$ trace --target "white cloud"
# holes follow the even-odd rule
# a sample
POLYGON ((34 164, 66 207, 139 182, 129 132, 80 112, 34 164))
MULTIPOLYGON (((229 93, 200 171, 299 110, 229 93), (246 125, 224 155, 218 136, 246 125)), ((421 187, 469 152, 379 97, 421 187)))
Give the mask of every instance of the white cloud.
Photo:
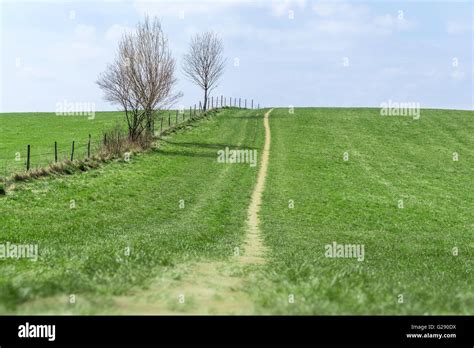
POLYGON ((382 32, 383 31, 390 32, 396 30, 408 30, 414 27, 415 23, 406 19, 400 19, 396 17, 391 14, 387 14, 383 15, 374 17, 373 22, 375 28, 382 32))
POLYGON ((277 47, 291 47, 291 50, 299 50, 307 53, 311 51, 323 51, 328 52, 341 51, 353 46, 354 42, 350 37, 346 36, 341 37, 337 40, 330 39, 318 28, 316 23, 307 23, 300 27, 286 28, 272 27, 263 27, 249 24, 235 25, 218 25, 213 28, 226 40, 244 40, 250 45, 254 44, 261 45, 269 45, 277 47))
POLYGON ((377 16, 373 19, 373 23, 377 26, 384 28, 386 27, 390 27, 394 25, 395 21, 392 15, 388 14, 385 15, 377 16))
POLYGON ((328 2, 324 1, 313 4, 312 9, 318 16, 323 17, 353 18, 359 18, 365 15, 369 12, 369 8, 365 5, 359 4, 355 5, 337 1, 332 2, 328 2))
POLYGON ((312 6, 312 10, 319 16, 324 17, 332 16, 335 12, 335 8, 334 4, 332 4, 325 2, 319 2, 321 3, 317 3, 312 6))
POLYGON ((98 57, 104 53, 104 51, 101 46, 97 43, 92 43, 80 41, 76 41, 71 43, 69 47, 70 47, 71 52, 74 52, 73 60, 77 61, 84 60, 91 60, 98 57))
POLYGON ((371 12, 370 8, 365 5, 356 4, 349 4, 342 2, 336 1, 334 2, 318 2, 312 5, 313 12, 322 19, 315 22, 314 28, 318 31, 324 33, 334 35, 345 34, 343 35, 364 34, 388 34, 394 31, 412 29, 416 24, 405 19, 399 19, 393 14, 389 14, 377 15, 371 12))
POLYGON ((96 31, 94 26, 89 25, 77 24, 74 29, 74 33, 77 39, 82 40, 89 40, 94 39, 95 35, 95 31, 96 31))
POLYGON ((130 27, 117 24, 114 24, 108 28, 105 34, 105 38, 106 40, 115 41, 121 38, 124 33, 129 33, 133 31, 133 28, 130 27))
POLYGON ((451 72, 450 76, 453 80, 457 81, 461 81, 465 80, 466 76, 466 74, 462 71, 457 69, 452 72, 451 72))
POLYGON ((450 21, 446 23, 446 29, 447 33, 452 34, 460 34, 469 33, 473 31, 473 24, 466 21, 467 22, 457 21, 450 21))
POLYGON ((396 67, 390 66, 392 67, 387 67, 380 70, 379 75, 380 75, 387 78, 393 78, 401 75, 406 73, 405 69, 404 69, 400 67, 396 67))
MULTIPOLYGON (((271 3, 271 13, 275 16, 279 17, 288 15, 289 11, 291 10, 295 11, 296 10, 301 10, 305 8, 306 4, 306 0, 272 0, 271 3)), ((266 2, 262 2, 262 4, 266 4, 266 2)))
POLYGON ((360 22, 354 21, 332 20, 324 20, 318 22, 313 25, 315 31, 327 34, 337 35, 342 34, 357 34, 366 33, 370 31, 370 29, 367 25, 367 23, 360 22))
POLYGON ((142 0, 134 0, 134 7, 140 15, 147 14, 151 16, 179 18, 184 15, 184 17, 198 15, 214 15, 226 13, 233 11, 236 13, 244 7, 255 8, 262 8, 267 10, 274 16, 279 17, 287 15, 290 10, 303 10, 306 6, 307 0, 198 0, 160 0, 156 1, 142 0))
POLYGON ((23 66, 21 67, 20 67, 17 73, 17 77, 27 80, 40 80, 40 81, 52 79, 54 77, 52 73, 49 71, 45 69, 31 66, 23 66))
POLYGON ((174 0, 147 1, 145 0, 134 0, 134 7, 139 14, 142 15, 147 14, 151 16, 179 18, 183 13, 185 18, 189 15, 193 15, 212 14, 226 11, 233 7, 242 3, 242 1, 234 0, 221 1, 211 0, 190 1, 174 0))
POLYGON ((48 55, 50 60, 54 61, 58 64, 65 63, 69 66, 82 63, 85 61, 91 61, 103 55, 107 51, 105 47, 103 38, 96 35, 96 26, 79 24, 74 26, 73 31, 73 35, 62 35, 47 45, 43 46, 43 54, 48 55))

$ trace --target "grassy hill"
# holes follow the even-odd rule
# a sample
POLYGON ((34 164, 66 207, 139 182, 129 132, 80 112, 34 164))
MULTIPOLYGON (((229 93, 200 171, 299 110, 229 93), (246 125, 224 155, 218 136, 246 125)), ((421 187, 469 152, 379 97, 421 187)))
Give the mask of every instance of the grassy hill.
MULTIPOLYGON (((58 116, 54 113, 0 113, 0 132, 2 136, 0 143, 0 176, 6 176, 14 172, 26 170, 27 145, 31 145, 31 168, 44 166, 54 160, 54 142, 58 142, 58 160, 70 158, 71 153, 72 141, 75 141, 75 158, 81 158, 87 155, 88 138, 91 134, 91 149, 92 153, 103 141, 103 132, 109 130, 117 124, 125 126, 124 114, 120 112, 96 112, 94 117, 80 116, 58 116), (17 161, 17 153, 21 154, 17 161)), ((176 122, 175 111, 161 113, 159 117, 164 116, 163 129, 168 128, 168 114, 172 115, 169 120, 172 127, 176 122)), ((157 132, 161 124, 156 124, 157 132)), ((180 114, 178 122, 183 121, 180 114)), ((189 118, 189 111, 184 117, 189 118)))
POLYGON ((194 129, 164 139, 159 148, 131 159, 130 163, 121 162, 110 164, 98 170, 61 178, 47 178, 17 185, 17 189, 0 201, 0 243, 37 243, 43 254, 36 263, 26 259, 14 260, 2 260, 0 264, 0 312, 10 311, 23 301, 64 293, 118 294, 137 284, 142 284, 159 273, 162 268, 181 262, 203 258, 219 259, 231 256, 235 247, 241 244, 245 230, 246 209, 258 168, 246 166, 227 166, 216 161, 217 151, 226 147, 258 148, 262 145, 261 119, 252 111, 228 111, 220 112, 219 117, 199 122, 194 129), (130 247, 130 257, 124 257, 126 247, 130 247), (75 201, 75 209, 70 208, 71 199, 75 201), (184 207, 180 208, 180 200, 184 200, 184 207))
MULTIPOLYGON (((403 117, 381 117, 378 109, 303 108, 290 115, 287 109, 274 109, 270 115, 271 143, 268 173, 260 216, 266 263, 258 266, 248 265, 238 272, 245 280, 245 292, 256 308, 251 313, 314 314, 474 314, 474 292, 472 278, 474 254, 474 192, 472 176, 474 165, 474 124, 473 111, 422 110, 420 120, 403 117), (326 257, 326 246, 334 243, 364 246, 364 259, 326 257), (453 161, 453 151, 458 153, 458 161, 453 161)), ((37 260, 0 260, 0 313, 33 313, 31 302, 58 296, 64 300, 70 293, 101 300, 88 306, 65 309, 54 302, 44 302, 41 310, 77 313, 101 313, 116 307, 113 298, 150 285, 154 281, 154 292, 165 291, 166 284, 155 279, 170 272, 179 285, 181 273, 172 273, 191 262, 206 261, 231 262, 236 246, 244 249, 247 210, 259 167, 217 163, 217 151, 228 148, 257 149, 260 156, 264 141, 263 110, 225 110, 208 120, 203 120, 188 129, 165 138, 156 149, 132 158, 130 163, 114 162, 99 169, 66 177, 46 178, 19 184, 16 189, 0 200, 0 243, 38 243, 41 257, 37 260)), ((11 131, 0 139, 0 148, 10 152, 33 137, 34 127, 23 133, 19 132, 20 117, 1 115, 0 122, 2 130, 15 123, 18 131, 11 131)), ((61 126, 63 130, 48 139, 38 136, 37 144, 44 140, 45 147, 61 135, 64 141, 91 132, 89 127, 61 126)), ((115 122, 117 114, 98 115, 95 131, 115 122)), ((28 122, 42 124, 41 116, 31 115, 28 122)))
POLYGON ((283 109, 275 110, 271 116, 272 146, 267 187, 264 193, 262 217, 265 240, 271 251, 271 258, 265 278, 272 281, 254 290, 262 305, 262 312, 285 313, 339 314, 421 314, 474 313, 474 284, 472 278, 474 263, 474 179, 474 114, 468 111, 421 110, 420 120, 404 117, 381 117, 378 109, 296 109, 293 116, 283 109), (354 258, 329 258, 325 256, 325 245, 334 243, 364 245, 365 257, 361 263, 354 258), (288 304, 288 294, 295 294, 295 304, 288 304), (459 154, 459 161, 453 161, 453 151, 459 154), (294 209, 289 209, 289 200, 294 200, 294 209), (459 250, 458 256, 452 255, 455 247, 459 250), (398 303, 399 295, 403 295, 403 303, 398 303))
POLYGON ((87 145, 89 133, 94 145, 101 141, 103 131, 108 129, 118 122, 123 122, 123 114, 119 112, 98 112, 93 120, 83 116, 58 116, 54 113, 6 113, 0 114, 0 131, 2 135, 0 142, 0 176, 6 176, 15 171, 25 170, 27 150, 27 145, 31 145, 31 168, 45 165, 54 159, 54 142, 58 142, 58 159, 70 158, 72 142, 74 139, 76 155, 81 156, 87 153, 87 145), (19 161, 16 160, 16 153, 20 154, 19 161))

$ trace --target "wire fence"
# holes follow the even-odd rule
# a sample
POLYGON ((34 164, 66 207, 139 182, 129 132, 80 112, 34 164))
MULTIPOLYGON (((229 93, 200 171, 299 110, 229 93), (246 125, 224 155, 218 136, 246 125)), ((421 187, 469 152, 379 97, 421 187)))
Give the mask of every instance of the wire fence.
POLYGON ((90 140, 83 141, 82 138, 79 142, 74 140, 69 143, 59 142, 52 142, 50 146, 43 144, 37 146, 30 144, 23 146, 21 150, 14 153, 8 157, 6 156, 0 157, 0 176, 6 177, 12 173, 26 171, 48 165, 55 162, 61 162, 67 160, 83 159, 91 156, 98 152, 102 144, 102 140, 89 138, 90 140), (48 152, 47 148, 51 149, 48 152))
MULTIPOLYGON (((46 166, 56 162, 61 162, 67 160, 73 161, 87 158, 97 154, 107 140, 105 131, 102 136, 94 138, 89 134, 79 139, 73 139, 68 142, 63 142, 53 141, 48 145, 25 144, 20 150, 13 153, 7 153, 0 149, 0 176, 5 178, 12 174, 46 166)), ((171 111, 160 111, 156 116, 152 126, 155 137, 159 137, 165 133, 189 121, 202 116, 205 110, 202 103, 200 102, 189 107, 171 111)), ((254 103, 254 99, 246 99, 233 97, 215 96, 210 96, 207 101, 207 111, 212 110, 232 107, 244 109, 259 109, 261 105, 254 103)))

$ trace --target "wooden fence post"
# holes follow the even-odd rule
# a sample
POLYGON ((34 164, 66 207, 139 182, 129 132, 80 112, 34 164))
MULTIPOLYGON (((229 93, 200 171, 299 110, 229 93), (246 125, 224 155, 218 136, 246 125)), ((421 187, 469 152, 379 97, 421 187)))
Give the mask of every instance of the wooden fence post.
POLYGON ((241 98, 239 98, 239 108, 241 108, 241 98))
POLYGON ((178 123, 178 115, 179 113, 177 109, 176 111, 176 121, 175 125, 179 124, 178 123))
POLYGON ((71 161, 73 161, 74 155, 75 142, 74 139, 72 143, 71 156, 71 161))
POLYGON ((169 128, 171 124, 170 117, 170 113, 169 111, 168 124, 168 128, 169 128))
POLYGON ((253 100, 252 98, 251 105, 252 110, 253 108, 253 100))
POLYGON ((30 146, 28 143, 27 148, 27 161, 26 165, 27 167, 27 171, 29 171, 30 167, 30 146))
POLYGON ((57 143, 55 140, 54 147, 55 161, 57 164, 58 158, 57 147, 57 143))
POLYGON ((161 134, 162 133, 163 125, 163 115, 161 118, 160 133, 161 134))
POLYGON ((88 145, 88 158, 90 158, 91 142, 91 134, 89 134, 88 145))

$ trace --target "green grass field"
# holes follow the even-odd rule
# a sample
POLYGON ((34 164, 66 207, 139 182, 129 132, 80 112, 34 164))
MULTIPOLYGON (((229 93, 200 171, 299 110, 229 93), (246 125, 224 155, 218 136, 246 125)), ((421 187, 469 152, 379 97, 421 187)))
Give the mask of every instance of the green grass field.
MULTIPOLYGON (((271 144, 268 173, 260 215, 266 263, 258 266, 248 265, 239 275, 245 279, 245 293, 255 306, 252 313, 291 314, 474 314, 473 262, 474 258, 474 116, 472 111, 422 110, 419 121, 404 117, 380 117, 378 109, 307 108, 289 114, 287 109, 276 109, 270 114, 271 144), (325 257, 325 245, 333 243, 364 245, 364 260, 325 257), (453 152, 459 153, 459 161, 453 161, 453 152), (456 246, 459 255, 452 255, 456 246)), ((244 249, 247 210, 259 167, 217 163, 217 151, 226 147, 262 150, 264 141, 263 110, 224 110, 160 141, 157 148, 132 158, 131 162, 115 161, 96 170, 64 177, 50 177, 16 184, 16 189, 0 199, 0 243, 39 244, 39 261, 0 259, 0 313, 36 313, 32 303, 44 299, 42 311, 73 313, 102 313, 114 307, 113 296, 126 296, 133 290, 154 286, 157 292, 164 291, 165 284, 155 279, 194 262, 231 262, 236 246, 244 249), (65 298, 71 294, 88 297, 92 304, 65 310, 46 299, 65 298)), ((29 141, 45 148, 55 140, 64 141, 90 133, 98 135, 120 116, 115 113, 99 113, 94 121, 61 118, 32 115, 0 115, 0 150, 10 154, 29 141)), ((173 278, 180 282, 181 272, 173 278)))
MULTIPOLYGON (((72 141, 75 141, 75 158, 81 158, 86 157, 89 133, 91 137, 91 151, 96 150, 103 140, 103 132, 118 124, 125 126, 123 112, 97 112, 94 117, 80 116, 58 116, 54 113, 6 113, 0 114, 0 133, 2 137, 0 141, 0 175, 5 177, 13 172, 26 170, 27 145, 30 144, 31 168, 40 167, 54 161, 54 141, 58 143, 58 160, 70 158, 72 145, 72 141)), ((170 122, 172 126, 176 123, 175 111, 171 111, 170 122)), ((165 114, 164 130, 168 127, 168 112, 163 112, 160 117, 165 114)), ((180 114, 178 122, 182 121, 180 114)), ((188 112, 185 117, 189 117, 188 112)), ((156 125, 158 131, 159 124, 156 125)))
POLYGON ((94 119, 89 119, 85 116, 57 116, 53 113, 10 113, 0 114, 0 132, 3 136, 0 140, 0 176, 6 176, 15 171, 25 170, 27 150, 27 145, 31 145, 31 167, 43 166, 54 160, 54 142, 58 142, 58 155, 59 159, 70 157, 72 141, 75 140, 75 149, 77 156, 85 156, 87 149, 88 137, 90 133, 93 145, 99 143, 102 138, 102 132, 112 127, 115 123, 123 121, 121 112, 101 112, 96 114, 94 119), (18 158, 17 153, 21 154, 18 158))
POLYGON ((310 314, 474 314, 474 284, 473 280, 474 254, 474 114, 468 111, 422 110, 420 120, 403 117, 380 117, 378 109, 298 109, 290 116, 287 110, 278 109, 271 115, 272 145, 267 187, 262 210, 263 229, 266 244, 270 247, 272 260, 264 277, 271 283, 254 289, 264 312, 310 314), (361 244, 365 246, 365 258, 363 262, 351 259, 325 257, 325 245, 335 242, 342 244, 361 244), (288 294, 295 294, 295 303, 288 304, 288 294), (294 209, 288 209, 288 200, 294 200, 294 209), (453 161, 453 152, 459 153, 459 161, 453 161), (453 256, 453 247, 459 248, 459 256, 453 256), (399 295, 403 295, 403 303, 398 303, 399 295), (348 160, 344 161, 344 152, 348 152, 348 160), (399 200, 403 200, 403 208, 398 207, 399 200))
POLYGON ((160 148, 133 158, 130 163, 114 163, 97 170, 74 176, 54 179, 48 178, 21 185, 7 197, 0 200, 0 243, 37 243, 44 254, 36 263, 29 260, 3 260, 0 264, 0 312, 14 310, 15 306, 26 300, 63 293, 119 294, 137 284, 143 284, 163 268, 181 262, 203 258, 217 259, 232 255, 233 248, 241 244, 244 233, 246 210, 257 168, 223 165, 216 162, 216 151, 225 147, 259 147, 262 140, 261 123, 250 111, 224 111, 216 118, 200 121, 197 127, 164 140, 160 148), (70 200, 75 200, 76 209, 70 209, 70 200), (123 256, 127 247, 131 250, 129 257, 123 256), (180 208, 180 200, 184 200, 184 208, 180 208))

